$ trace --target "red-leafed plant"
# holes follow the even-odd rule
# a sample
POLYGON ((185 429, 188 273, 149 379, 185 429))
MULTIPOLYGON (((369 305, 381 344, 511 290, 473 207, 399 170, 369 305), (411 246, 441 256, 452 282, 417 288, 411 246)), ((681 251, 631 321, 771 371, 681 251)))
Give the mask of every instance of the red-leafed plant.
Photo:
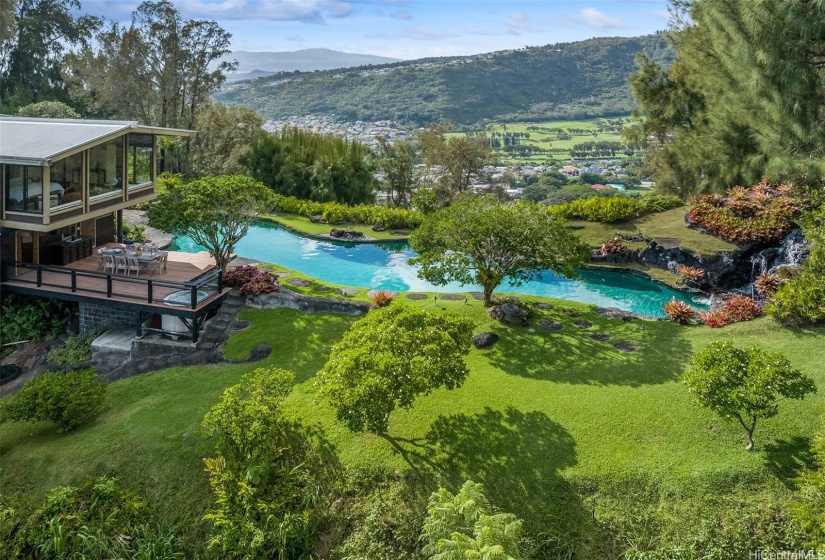
POLYGON ((717 195, 701 195, 694 198, 690 211, 690 220, 707 231, 736 244, 766 243, 779 240, 790 232, 794 225, 794 221, 806 208, 806 202, 793 196, 789 185, 768 183, 764 181, 751 187, 734 187, 728 190, 727 199, 717 195))
POLYGON ((604 256, 623 253, 627 251, 627 247, 620 242, 618 238, 610 238, 605 240, 600 249, 600 254, 604 256))
POLYGON ((691 324, 696 316, 696 311, 689 305, 674 298, 670 301, 664 304, 663 309, 670 319, 671 322, 684 325, 691 324))
POLYGON ((253 280, 258 276, 259 270, 256 266, 249 265, 245 266, 239 266, 230 268, 223 272, 222 281, 224 286, 232 288, 239 288, 253 280))
POLYGON ((770 295, 777 291, 784 281, 776 274, 762 274, 755 279, 754 286, 759 292, 765 295, 770 295))
POLYGON ((384 307, 390 304, 394 298, 393 293, 388 291, 377 291, 371 298, 371 302, 373 306, 378 307, 384 307))
POLYGON ((255 277, 241 287, 241 295, 248 296, 255 296, 277 292, 279 291, 280 287, 275 275, 265 271, 258 271, 255 277))
POLYGON ((717 328, 730 324, 730 319, 726 313, 721 310, 711 310, 713 311, 699 312, 698 314, 699 320, 708 327, 717 328))
POLYGON ((761 315, 762 311, 758 303, 753 299, 747 296, 741 295, 735 295, 724 303, 722 310, 728 317, 731 322, 741 322, 751 320, 761 315))
POLYGON ((695 282, 699 282, 703 278, 705 274, 705 270, 701 268, 694 267, 683 265, 679 265, 677 268, 677 273, 684 278, 691 281, 695 282))

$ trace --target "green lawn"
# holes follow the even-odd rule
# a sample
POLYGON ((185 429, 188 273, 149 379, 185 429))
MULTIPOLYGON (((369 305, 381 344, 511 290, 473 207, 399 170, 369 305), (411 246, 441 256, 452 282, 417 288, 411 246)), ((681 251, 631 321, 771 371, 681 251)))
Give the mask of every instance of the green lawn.
POLYGON ((330 230, 334 227, 339 229, 344 228, 349 228, 362 233, 367 236, 384 241, 404 241, 407 239, 409 232, 405 230, 396 230, 400 235, 394 235, 392 230, 387 230, 380 232, 373 231, 370 225, 348 224, 331 225, 329 224, 313 223, 306 217, 293 214, 280 213, 268 216, 265 216, 264 219, 277 223, 300 233, 312 235, 320 235, 329 234, 330 230))
MULTIPOLYGON (((418 399, 411 410, 394 412, 387 437, 351 433, 336 421, 331 410, 314 398, 313 379, 333 345, 356 318, 302 313, 291 310, 244 310, 240 317, 251 322, 251 327, 232 336, 224 348, 229 359, 244 359, 255 344, 265 341, 274 351, 261 363, 172 368, 119 381, 110 385, 109 410, 96 422, 64 436, 48 424, 0 425, 0 484, 5 492, 25 491, 37 495, 56 485, 80 482, 85 476, 112 474, 159 506, 158 517, 168 523, 186 525, 188 538, 198 538, 203 525, 199 520, 210 497, 201 461, 211 450, 198 425, 225 388, 255 366, 276 366, 295 371, 298 385, 284 407, 290 416, 318 429, 333 446, 344 466, 419 471, 433 482, 455 486, 468 476, 486 485, 493 504, 524 517, 530 526, 559 510, 551 495, 580 508, 575 488, 595 488, 622 480, 651 481, 678 492, 698 488, 710 495, 723 494, 735 485, 747 481, 750 493, 789 473, 788 466, 803 452, 817 428, 825 383, 825 329, 787 330, 768 318, 715 330, 704 327, 682 327, 662 322, 625 322, 600 318, 586 305, 551 300, 555 309, 535 312, 530 328, 509 328, 489 320, 479 302, 470 298, 465 302, 439 301, 437 305, 473 318, 479 331, 493 330, 503 337, 491 350, 473 350, 468 358, 471 374, 461 389, 439 391, 418 399), (793 364, 816 380, 821 393, 802 402, 783 402, 779 416, 757 426, 757 452, 746 453, 740 427, 696 407, 678 379, 693 352, 718 339, 732 339, 739 345, 757 344, 786 353, 793 364), (562 332, 548 333, 535 327, 542 317, 563 322, 562 332), (611 345, 622 340, 639 345, 636 353, 621 353, 611 345), (595 331, 611 335, 611 342, 598 342, 587 336, 595 331), (595 325, 587 330, 576 328, 572 321, 584 319, 595 325), (584 314, 575 320, 562 311, 575 309, 584 314)), ((436 310, 435 301, 409 303, 436 310)))
MULTIPOLYGON (((577 232, 584 241, 594 247, 600 246, 606 239, 614 236, 619 233, 632 235, 641 232, 648 237, 654 239, 666 238, 679 240, 681 248, 698 253, 703 256, 712 256, 720 253, 733 251, 737 249, 736 245, 727 242, 716 237, 685 226, 684 217, 688 209, 687 205, 662 212, 650 214, 627 222, 607 224, 593 222, 573 221, 573 225, 578 227, 577 232)), ((641 243, 627 242, 627 246, 632 249, 644 248, 647 244, 641 243)))

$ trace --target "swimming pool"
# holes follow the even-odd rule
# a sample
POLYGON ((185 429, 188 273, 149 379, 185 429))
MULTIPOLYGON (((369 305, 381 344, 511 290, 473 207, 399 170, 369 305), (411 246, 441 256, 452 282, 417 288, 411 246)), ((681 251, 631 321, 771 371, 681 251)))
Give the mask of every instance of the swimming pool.
MULTIPOLYGON (((317 240, 292 233, 274 224, 259 222, 251 227, 248 234, 234 247, 237 255, 290 268, 327 282, 360 288, 402 291, 460 292, 481 291, 480 286, 452 284, 437 287, 417 277, 416 268, 408 263, 408 259, 416 254, 404 243, 357 244, 317 240)), ((624 273, 583 269, 571 280, 546 271, 536 280, 516 287, 506 281, 496 291, 551 297, 616 308, 652 316, 663 316, 662 305, 674 297, 702 310, 706 307, 693 302, 690 294, 666 287, 647 279, 624 273)), ((204 250, 190 239, 183 237, 175 240, 171 248, 178 251, 193 252, 204 250)))

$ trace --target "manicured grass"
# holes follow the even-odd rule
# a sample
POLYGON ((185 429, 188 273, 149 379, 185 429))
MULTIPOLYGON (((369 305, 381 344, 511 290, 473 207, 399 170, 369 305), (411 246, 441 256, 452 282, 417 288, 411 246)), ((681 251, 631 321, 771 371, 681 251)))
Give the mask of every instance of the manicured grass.
MULTIPOLYGON (((685 227, 684 217, 688 209, 687 205, 666 211, 647 215, 637 219, 621 223, 605 224, 593 222, 576 221, 572 224, 578 227, 577 232, 584 241, 594 247, 600 246, 607 238, 614 236, 618 233, 632 235, 640 232, 652 239, 662 238, 679 239, 681 248, 698 253, 703 256, 711 256, 724 252, 730 252, 737 249, 736 245, 729 243, 711 235, 685 227)), ((627 247, 633 249, 646 247, 645 243, 626 242, 627 247)))
POLYGON ((312 379, 343 332, 357 319, 349 317, 304 314, 291 310, 244 310, 240 316, 252 326, 233 335, 224 348, 228 357, 242 360, 259 341, 273 346, 272 354, 260 363, 174 368, 116 382, 110 386, 110 409, 96 422, 64 436, 47 424, 0 426, 0 484, 5 492, 25 491, 38 496, 56 484, 78 483, 87 475, 113 474, 158 505, 161 520, 186 525, 195 533, 210 498, 201 459, 210 455, 210 446, 198 427, 204 414, 242 373, 263 365, 295 370, 298 384, 285 405, 287 415, 317 429, 334 446, 344 466, 419 471, 434 485, 444 483, 454 488, 466 477, 484 483, 495 505, 524 517, 531 526, 554 513, 559 500, 578 504, 572 489, 622 481, 654 481, 677 492, 699 487, 710 493, 724 493, 733 485, 749 480, 752 492, 791 472, 789 468, 819 426, 819 413, 825 387, 825 329, 787 330, 768 317, 716 330, 703 327, 681 327, 663 322, 626 322, 601 318, 586 305, 551 300, 555 308, 535 311, 529 328, 506 327, 489 319, 478 301, 406 302, 427 309, 445 308, 472 318, 480 331, 491 330, 503 337, 491 350, 473 350, 468 358, 471 374, 461 389, 441 390, 417 399, 412 409, 393 412, 387 436, 352 433, 336 421, 332 410, 317 401, 312 379), (717 339, 731 339, 741 346, 754 344, 785 353, 794 365, 816 380, 821 393, 803 401, 782 402, 778 417, 758 424, 756 453, 745 452, 741 428, 695 406, 679 379, 694 352, 717 339), (539 318, 562 322, 562 331, 549 333, 537 328, 539 318), (612 346, 620 340, 638 345, 636 353, 622 353, 612 346), (588 337, 594 331, 611 335, 610 342, 599 342, 588 337), (593 325, 583 330, 573 324, 582 319, 593 325), (581 318, 570 318, 564 311, 582 312, 581 318))
POLYGON ((336 228, 341 229, 350 228, 372 238, 384 241, 402 241, 408 238, 408 232, 405 230, 395 230, 399 233, 403 233, 405 235, 393 235, 392 230, 387 230, 379 232, 373 231, 370 225, 350 224, 340 224, 336 225, 316 223, 311 222, 309 219, 303 216, 292 214, 279 213, 267 216, 263 218, 272 221, 303 234, 316 235, 321 235, 328 234, 332 228, 336 228))

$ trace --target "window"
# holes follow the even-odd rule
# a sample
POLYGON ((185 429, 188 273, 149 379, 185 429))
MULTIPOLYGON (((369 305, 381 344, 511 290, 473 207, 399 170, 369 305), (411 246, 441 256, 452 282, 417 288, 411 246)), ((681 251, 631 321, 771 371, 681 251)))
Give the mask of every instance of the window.
MULTIPOLYGON (((4 171, 5 175, 6 195, 5 205, 8 211, 42 214, 43 202, 42 167, 30 167, 15 165, 6 165, 4 171)), ((63 191, 63 187, 56 183, 52 183, 49 191, 51 197, 60 196, 63 191)))
POLYGON ((123 138, 118 138, 89 149, 89 174, 90 200, 112 197, 116 194, 122 193, 123 187, 122 179, 123 175, 123 138))
POLYGON ((150 134, 129 134, 128 139, 128 180, 130 189, 151 184, 153 180, 151 172, 153 149, 153 136, 150 134))
POLYGON ((50 201, 50 210, 56 211, 83 206, 83 185, 82 180, 83 154, 79 153, 52 163, 50 174, 53 195, 50 201), (57 196, 54 196, 55 185, 59 185, 62 189, 58 189, 57 196))

